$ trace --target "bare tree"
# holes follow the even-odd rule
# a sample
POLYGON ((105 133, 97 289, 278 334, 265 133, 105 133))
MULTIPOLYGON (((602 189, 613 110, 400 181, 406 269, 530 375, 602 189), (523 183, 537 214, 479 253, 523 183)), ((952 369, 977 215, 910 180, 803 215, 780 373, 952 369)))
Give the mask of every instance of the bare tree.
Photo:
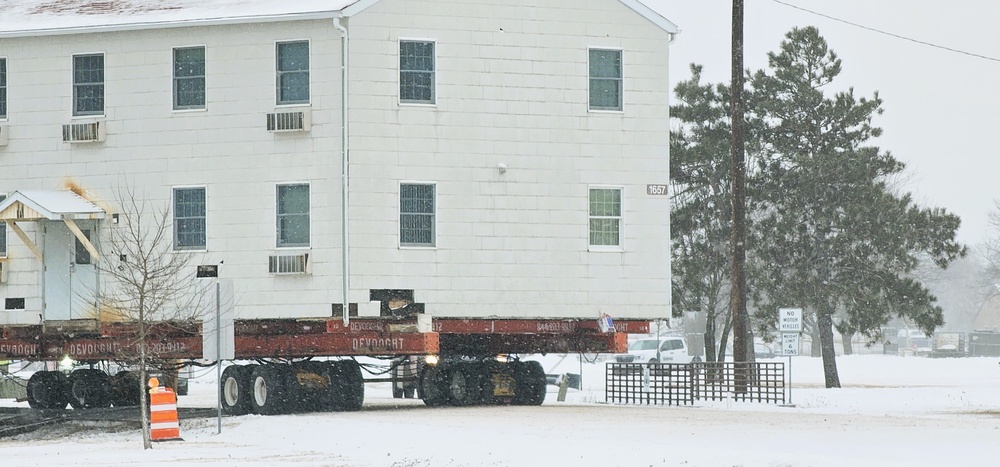
POLYGON ((188 266, 193 257, 189 254, 179 254, 173 250, 173 228, 168 205, 161 208, 154 207, 132 186, 126 184, 116 193, 116 201, 121 208, 117 223, 110 226, 107 236, 104 251, 111 253, 102 256, 98 266, 102 279, 100 299, 102 313, 108 318, 126 323, 123 327, 128 343, 121 352, 121 360, 138 367, 139 377, 135 382, 139 387, 144 449, 151 448, 148 393, 145 387, 150 367, 170 368, 164 359, 154 351, 151 342, 159 335, 184 323, 190 324, 197 315, 199 308, 196 302, 201 295, 197 290, 195 276, 188 266))

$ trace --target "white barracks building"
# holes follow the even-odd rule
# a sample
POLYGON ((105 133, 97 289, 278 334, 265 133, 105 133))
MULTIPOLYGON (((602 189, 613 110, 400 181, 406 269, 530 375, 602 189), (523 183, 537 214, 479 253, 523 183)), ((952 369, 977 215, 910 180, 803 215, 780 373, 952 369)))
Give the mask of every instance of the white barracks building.
POLYGON ((101 242, 126 214, 116 196, 127 187, 150 206, 170 213, 173 254, 192 255, 191 266, 212 265, 236 286, 236 318, 313 318, 340 314, 347 270, 347 298, 363 317, 385 314, 384 302, 417 302, 432 317, 581 318, 656 318, 670 316, 669 198, 652 186, 668 184, 668 47, 678 30, 673 24, 636 0, 297 0, 5 0, 0 3, 0 198, 0 324, 38 324, 47 320, 97 319, 98 258, 111 259, 101 242))

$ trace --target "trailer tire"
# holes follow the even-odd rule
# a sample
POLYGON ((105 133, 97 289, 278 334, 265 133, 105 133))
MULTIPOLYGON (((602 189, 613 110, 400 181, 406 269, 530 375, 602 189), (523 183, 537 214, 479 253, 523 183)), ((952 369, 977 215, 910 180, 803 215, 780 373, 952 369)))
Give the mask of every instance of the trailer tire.
POLYGON ((263 364, 257 366, 251 372, 250 382, 251 386, 251 402, 254 413, 265 415, 273 415, 288 412, 287 395, 287 374, 283 370, 286 365, 276 364, 263 364))
POLYGON ((517 362, 514 371, 514 375, 516 386, 516 391, 513 403, 517 405, 541 405, 545 399, 547 382, 546 376, 540 363, 536 361, 529 361, 525 362, 517 362))
POLYGON ((251 399, 253 395, 251 388, 251 374, 253 366, 232 365, 225 368, 222 374, 222 379, 220 399, 222 404, 222 410, 225 414, 235 416, 248 414, 252 411, 251 399))
POLYGON ((112 388, 112 403, 115 407, 136 406, 140 404, 141 393, 139 376, 135 372, 129 371, 120 371, 111 378, 112 388))
POLYGON ((448 402, 444 379, 445 379, 445 374, 439 366, 426 366, 420 374, 418 390, 418 396, 424 401, 425 405, 433 407, 443 405, 448 402))
POLYGON ((113 396, 113 387, 109 376, 104 371, 93 369, 79 369, 73 371, 69 377, 69 403, 75 409, 103 408, 110 407, 113 396))
POLYGON ((330 363, 332 371, 331 378, 334 384, 332 386, 333 392, 334 409, 340 411, 356 411, 361 410, 364 400, 364 380, 360 366, 355 360, 341 360, 330 363))
POLYGON ((65 375, 57 371, 40 371, 33 374, 29 379, 26 388, 28 402, 30 407, 36 409, 65 409, 69 401, 69 382, 65 375))

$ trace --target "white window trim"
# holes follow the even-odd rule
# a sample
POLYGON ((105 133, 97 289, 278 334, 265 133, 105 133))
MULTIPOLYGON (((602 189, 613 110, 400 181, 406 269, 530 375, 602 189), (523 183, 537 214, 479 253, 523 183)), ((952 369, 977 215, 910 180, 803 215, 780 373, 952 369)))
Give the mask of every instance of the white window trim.
POLYGON ((108 54, 104 51, 96 51, 94 52, 81 52, 71 54, 70 72, 70 98, 71 104, 70 109, 71 119, 86 119, 105 118, 107 113, 108 103, 108 94, 107 90, 108 86, 108 54), (76 87, 75 76, 75 57, 82 56, 89 56, 91 55, 101 55, 103 58, 103 71, 104 77, 103 81, 104 89, 104 104, 101 114, 75 115, 76 100, 75 85, 76 87))
POLYGON ((313 218, 312 214, 313 208, 313 202, 311 182, 305 181, 289 181, 291 182, 274 183, 272 192, 275 196, 273 205, 272 218, 275 222, 274 227, 274 239, 273 246, 276 251, 308 251, 312 249, 313 241, 313 218), (280 226, 278 220, 278 187, 283 186, 295 186, 297 185, 306 185, 309 190, 309 201, 310 205, 309 212, 309 233, 308 245, 302 246, 279 246, 278 243, 280 232, 279 233, 280 226))
POLYGON ((301 38, 297 39, 285 39, 273 41, 273 45, 272 49, 274 53, 273 58, 274 69, 273 70, 273 80, 274 100, 276 108, 303 107, 307 107, 312 105, 312 92, 314 88, 313 77, 313 65, 314 61, 312 44, 310 38, 301 38), (307 44, 309 59, 309 65, 308 69, 309 77, 309 94, 306 102, 286 103, 279 103, 279 73, 278 66, 279 62, 278 51, 278 44, 295 43, 297 42, 306 42, 307 44))
POLYGON ((438 43, 436 39, 430 38, 406 37, 398 37, 395 50, 396 80, 396 87, 397 105, 403 107, 424 107, 433 108, 438 106, 439 98, 438 87, 440 75, 438 57, 438 43), (410 102, 402 100, 401 85, 400 78, 402 71, 400 67, 400 48, 402 42, 430 42, 434 44, 434 53, 433 58, 434 62, 433 77, 433 88, 432 92, 433 98, 433 102, 410 102))
POLYGON ((175 253, 201 253, 208 252, 209 234, 209 224, 208 220, 209 214, 209 205, 208 207, 209 194, 208 185, 178 185, 176 186, 171 186, 171 222, 176 222, 176 190, 181 189, 203 189, 205 192, 205 247, 201 249, 177 249, 176 240, 176 227, 172 227, 172 251, 175 253))
POLYGON ((625 77, 624 73, 625 69, 624 53, 624 49, 620 47, 606 46, 588 46, 586 60, 587 68, 586 76, 587 82, 587 109, 588 113, 619 114, 623 114, 625 110, 625 77), (621 53, 621 70, 622 74, 621 79, 621 109, 596 109, 591 107, 590 99, 591 91, 590 60, 590 50, 600 50, 617 51, 621 53))
POLYGON ((619 253, 625 251, 624 245, 625 241, 625 214, 626 194, 624 185, 613 185, 595 184, 593 185, 588 185, 587 192, 586 203, 587 221, 586 226, 588 251, 593 252, 612 252, 619 253), (590 220, 593 216, 590 215, 590 191, 593 189, 616 189, 620 191, 621 197, 619 222, 618 235, 618 245, 590 245, 590 220))
POLYGON ((196 44, 192 45, 176 46, 171 48, 169 64, 172 88, 171 99, 171 105, 172 113, 183 113, 206 112, 209 99, 208 84, 208 47, 204 44, 196 44), (205 86, 205 101, 202 107, 198 108, 176 108, 176 79, 174 61, 177 58, 175 54, 177 49, 182 49, 199 48, 203 48, 205 52, 205 68, 204 72, 205 86))
POLYGON ((435 250, 438 246, 438 224, 439 218, 438 214, 439 206, 439 199, 438 182, 434 181, 402 180, 398 182, 395 200, 396 204, 396 228, 395 235, 397 239, 397 247, 402 250, 410 249, 415 250, 435 250), (432 242, 430 245, 410 244, 404 244, 400 234, 401 226, 399 221, 402 214, 400 202, 402 185, 430 185, 434 187, 434 209, 433 214, 434 218, 432 238, 432 242))

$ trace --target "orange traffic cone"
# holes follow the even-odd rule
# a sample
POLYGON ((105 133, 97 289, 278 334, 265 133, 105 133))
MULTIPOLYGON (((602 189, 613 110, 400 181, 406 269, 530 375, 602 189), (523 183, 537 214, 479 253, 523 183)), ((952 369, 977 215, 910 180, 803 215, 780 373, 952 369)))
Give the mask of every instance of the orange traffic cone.
POLYGON ((179 433, 179 424, 177 412, 176 395, 172 389, 159 386, 158 378, 151 378, 148 384, 150 388, 150 437, 152 441, 164 441, 181 440, 179 433))

